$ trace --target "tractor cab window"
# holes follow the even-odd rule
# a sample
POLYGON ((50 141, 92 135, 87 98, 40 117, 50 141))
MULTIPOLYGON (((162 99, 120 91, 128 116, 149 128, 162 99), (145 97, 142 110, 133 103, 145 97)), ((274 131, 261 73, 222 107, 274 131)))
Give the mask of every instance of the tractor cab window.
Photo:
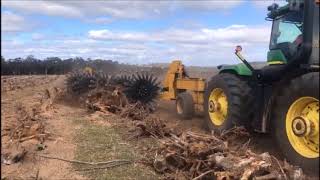
POLYGON ((284 22, 279 22, 279 34, 278 38, 275 38, 276 44, 284 43, 288 42, 290 43, 294 43, 294 42, 302 33, 300 29, 296 24, 284 22))
POLYGON ((303 21, 303 17, 301 12, 291 12, 276 18, 273 22, 272 32, 270 42, 270 49, 280 49, 289 60, 297 51, 302 42, 303 21))

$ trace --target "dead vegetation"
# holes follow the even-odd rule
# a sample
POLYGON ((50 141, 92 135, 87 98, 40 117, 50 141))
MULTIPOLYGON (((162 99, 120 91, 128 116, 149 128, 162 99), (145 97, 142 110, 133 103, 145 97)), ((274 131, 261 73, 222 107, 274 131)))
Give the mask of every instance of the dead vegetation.
POLYGON ((34 152, 43 150, 47 146, 44 144, 46 139, 52 138, 52 133, 48 131, 47 127, 47 123, 48 117, 46 113, 53 108, 53 104, 57 96, 61 92, 57 87, 52 89, 46 89, 42 94, 40 99, 31 107, 26 106, 19 102, 15 103, 15 114, 10 121, 7 122, 1 130, 2 146, 3 151, 2 156, 2 163, 9 165, 23 160, 26 154, 34 153, 34 152))
POLYGON ((127 99, 123 93, 116 88, 112 89, 96 89, 88 93, 85 103, 88 110, 92 112, 96 111, 100 111, 105 113, 109 112, 113 113, 118 114, 122 111, 120 110, 125 107, 128 103, 127 99))
POLYGON ((14 90, 23 89, 27 87, 29 87, 38 86, 43 84, 47 84, 53 81, 59 77, 58 75, 52 76, 44 76, 46 75, 39 76, 32 75, 28 76, 1 76, 1 92, 14 91, 14 90))
POLYGON ((148 137, 152 136, 152 137, 160 139, 171 135, 172 131, 171 129, 167 128, 163 121, 161 119, 152 117, 147 117, 149 118, 146 118, 142 121, 135 121, 134 123, 135 129, 132 130, 132 134, 133 134, 132 138, 148 137))
POLYGON ((158 148, 150 150, 143 162, 153 167, 157 172, 165 175, 165 179, 306 179, 300 168, 291 166, 286 162, 281 162, 267 152, 260 154, 256 154, 249 149, 250 135, 245 129, 240 127, 234 128, 219 135, 213 133, 211 134, 195 133, 190 131, 179 133, 167 128, 159 118, 146 118, 145 121, 136 123, 139 134, 135 134, 135 137, 142 137, 151 136, 157 140, 160 144, 158 148))
POLYGON ((129 76, 125 75, 119 76, 109 76, 106 74, 95 74, 76 73, 69 75, 66 82, 68 95, 73 96, 73 99, 77 99, 91 112, 99 111, 106 114, 111 113, 116 114, 123 118, 129 118, 133 120, 142 120, 154 111, 156 104, 154 101, 158 94, 158 88, 157 79, 148 74, 140 74, 129 76))
POLYGON ((169 174, 167 179, 177 179, 176 175, 186 177, 183 179, 200 179, 206 178, 210 179, 214 178, 219 179, 241 179, 260 178, 264 176, 272 174, 273 178, 282 179, 289 176, 288 175, 280 171, 278 164, 274 163, 273 159, 268 153, 256 154, 250 151, 250 149, 244 148, 233 151, 228 147, 228 141, 224 141, 219 136, 202 134, 198 134, 191 132, 185 132, 178 136, 173 134, 169 137, 161 141, 161 147, 156 152, 154 159, 153 166, 157 172, 169 174))
POLYGON ((155 108, 155 104, 144 104, 140 102, 130 103, 124 93, 118 88, 113 88, 115 89, 107 89, 109 90, 103 89, 97 89, 90 92, 88 94, 85 101, 85 105, 89 112, 92 112, 99 111, 103 113, 107 114, 111 113, 116 114, 123 118, 126 118, 134 120, 142 120, 146 118, 155 108))

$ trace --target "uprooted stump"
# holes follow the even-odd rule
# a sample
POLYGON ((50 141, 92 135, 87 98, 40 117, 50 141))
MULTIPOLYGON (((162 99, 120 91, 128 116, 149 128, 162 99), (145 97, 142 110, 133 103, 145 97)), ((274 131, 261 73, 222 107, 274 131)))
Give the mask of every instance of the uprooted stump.
POLYGON ((127 104, 128 103, 126 98, 124 94, 117 88, 115 88, 115 89, 111 91, 112 90, 98 89, 93 91, 88 94, 86 101, 86 106, 88 110, 93 111, 109 112, 113 113, 118 114, 120 113, 122 108, 124 108, 127 104))
POLYGON ((118 86, 113 88, 107 89, 97 89, 92 91, 87 95, 86 104, 87 109, 92 112, 99 111, 104 113, 108 113, 119 114, 122 118, 126 118, 134 120, 141 120, 145 119, 148 115, 154 111, 154 107, 152 103, 146 104, 145 104, 138 102, 130 104, 127 99, 125 95, 118 86))

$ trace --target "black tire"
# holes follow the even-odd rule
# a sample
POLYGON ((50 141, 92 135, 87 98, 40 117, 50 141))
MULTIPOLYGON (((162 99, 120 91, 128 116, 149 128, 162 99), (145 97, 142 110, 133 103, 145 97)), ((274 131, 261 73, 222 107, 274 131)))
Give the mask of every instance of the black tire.
POLYGON ((183 93, 178 94, 176 101, 176 112, 178 116, 182 119, 191 119, 193 117, 194 113, 194 103, 193 98, 191 94, 187 92, 183 92, 183 93))
POLYGON ((315 73, 309 73, 301 76, 292 80, 286 84, 280 87, 275 97, 274 102, 271 119, 272 126, 274 138, 278 145, 279 149, 290 163, 301 166, 305 171, 308 171, 319 174, 319 158, 308 158, 304 157, 295 151, 290 142, 287 135, 286 130, 286 115, 290 107, 298 98, 308 96, 313 97, 319 100, 319 73, 317 72, 315 73))
POLYGON ((243 126, 248 127, 249 121, 252 115, 252 109, 253 97, 251 93, 251 89, 247 81, 236 75, 228 73, 222 73, 215 76, 208 82, 207 87, 205 94, 204 106, 205 122, 204 124, 206 129, 210 130, 214 130, 216 132, 220 133, 224 130, 230 129, 235 126, 243 126), (223 90, 227 98, 228 106, 227 115, 225 120, 222 124, 218 126, 213 123, 210 118, 209 113, 209 98, 211 93, 215 88, 219 88, 223 90))

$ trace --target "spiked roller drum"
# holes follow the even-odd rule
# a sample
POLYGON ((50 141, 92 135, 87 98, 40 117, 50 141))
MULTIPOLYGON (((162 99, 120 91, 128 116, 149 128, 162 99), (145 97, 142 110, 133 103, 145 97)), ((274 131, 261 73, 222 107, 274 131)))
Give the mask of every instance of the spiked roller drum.
POLYGON ((67 78, 67 82, 66 80, 68 91, 74 94, 79 94, 87 92, 92 89, 94 89, 97 85, 97 79, 95 76, 95 75, 88 74, 76 72, 77 73, 71 73, 67 78))
POLYGON ((131 79, 125 89, 124 92, 129 100, 129 101, 134 102, 140 102, 144 104, 148 104, 154 102, 154 100, 158 97, 159 93, 159 88, 160 90, 159 84, 156 77, 154 77, 150 74, 144 73, 138 73, 134 75, 133 74, 131 79))

